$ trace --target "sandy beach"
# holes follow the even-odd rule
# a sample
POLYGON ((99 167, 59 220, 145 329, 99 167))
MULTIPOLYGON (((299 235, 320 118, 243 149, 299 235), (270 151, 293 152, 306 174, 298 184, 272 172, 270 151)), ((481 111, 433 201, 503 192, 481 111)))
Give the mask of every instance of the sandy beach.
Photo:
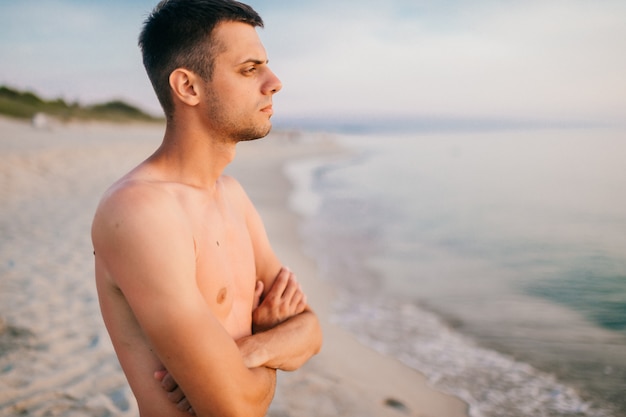
MULTIPOLYGON (((26 123, 0 118, 0 416, 138 416, 134 400, 119 366, 100 316, 93 276, 92 248, 89 235, 91 219, 101 194, 112 182, 150 154, 161 141, 163 125, 60 124, 39 130, 26 123)), ((332 318, 333 287, 319 276, 316 264, 304 254, 298 232, 299 216, 288 208, 292 186, 284 172, 285 163, 315 156, 341 154, 341 150, 329 136, 275 132, 264 140, 239 145, 237 159, 227 171, 241 182, 260 212, 275 250, 284 263, 296 271, 312 306, 320 316, 325 336, 323 350, 300 370, 292 373, 280 373, 276 395, 268 415, 272 417, 323 417, 327 416, 390 417, 398 416, 459 417, 467 415, 467 406, 456 398, 436 391, 429 387, 424 376, 396 361, 361 345, 349 334, 334 324, 332 318)))

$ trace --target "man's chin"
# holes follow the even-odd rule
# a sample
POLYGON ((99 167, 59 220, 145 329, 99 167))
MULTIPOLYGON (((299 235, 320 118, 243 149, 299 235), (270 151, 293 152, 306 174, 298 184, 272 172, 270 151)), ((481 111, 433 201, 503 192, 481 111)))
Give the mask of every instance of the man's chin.
POLYGON ((239 142, 246 142, 261 139, 267 136, 270 132, 272 128, 272 124, 268 122, 268 125, 262 129, 257 129, 243 133, 239 137, 239 142))

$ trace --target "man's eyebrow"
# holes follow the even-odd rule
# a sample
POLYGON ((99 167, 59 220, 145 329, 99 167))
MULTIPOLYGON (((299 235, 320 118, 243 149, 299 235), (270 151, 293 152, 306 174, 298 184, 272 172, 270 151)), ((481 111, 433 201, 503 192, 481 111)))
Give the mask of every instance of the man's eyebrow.
POLYGON ((251 59, 247 59, 241 62, 239 65, 243 65, 251 63, 258 65, 267 64, 269 63, 269 59, 265 60, 265 61, 257 59, 249 58, 251 59))

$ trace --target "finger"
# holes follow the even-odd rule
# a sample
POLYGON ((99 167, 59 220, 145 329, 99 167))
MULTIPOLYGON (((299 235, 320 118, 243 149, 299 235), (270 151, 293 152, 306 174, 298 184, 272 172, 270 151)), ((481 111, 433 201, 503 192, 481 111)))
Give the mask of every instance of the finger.
POLYGON ((161 386, 165 391, 170 392, 177 388, 179 386, 178 385, 170 373, 166 373, 161 382, 161 386))
POLYGON ((168 392, 168 398, 171 402, 181 404, 179 403, 186 399, 184 394, 182 390, 178 387, 177 388, 170 392, 168 392))
POLYGON ((308 306, 307 302, 307 298, 306 295, 303 295, 303 297, 296 308, 296 314, 299 314, 305 311, 308 306))
POLYGON ((298 291, 293 298, 290 307, 292 317, 301 313, 306 309, 307 305, 307 297, 305 293, 301 289, 300 285, 298 285, 298 291))
POLYGON ((268 293, 265 298, 268 299, 272 299, 281 298, 284 292, 289 280, 291 273, 287 267, 282 267, 280 271, 273 283, 268 293))
POLYGON ((301 285, 297 285, 297 288, 290 301, 290 307, 291 311, 295 311, 301 302, 305 297, 305 295, 300 286, 301 285))
POLYGON ((168 372, 166 371, 168 370, 158 370, 160 371, 155 371, 153 375, 156 380, 160 382, 162 382, 163 379, 168 372))
POLYGON ((176 408, 182 411, 188 411, 193 408, 190 406, 192 405, 188 402, 187 398, 183 398, 177 405, 176 408))
POLYGON ((288 304, 292 304, 294 298, 299 290, 299 285, 295 279, 295 275, 291 274, 288 281, 284 292, 281 298, 288 304))
POLYGON ((253 306, 253 310, 255 309, 259 306, 261 297, 263 292, 264 286, 263 282, 259 280, 256 284, 254 296, 253 306))

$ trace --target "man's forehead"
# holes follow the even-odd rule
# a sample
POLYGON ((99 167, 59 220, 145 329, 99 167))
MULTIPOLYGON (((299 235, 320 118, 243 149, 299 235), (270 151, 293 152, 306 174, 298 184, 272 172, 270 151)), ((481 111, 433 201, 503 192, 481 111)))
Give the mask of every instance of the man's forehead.
POLYGON ((261 61, 267 61, 266 52, 255 27, 246 23, 229 21, 220 23, 215 29, 214 34, 216 42, 220 42, 221 56, 229 60, 238 60, 244 62, 251 59, 261 61))

